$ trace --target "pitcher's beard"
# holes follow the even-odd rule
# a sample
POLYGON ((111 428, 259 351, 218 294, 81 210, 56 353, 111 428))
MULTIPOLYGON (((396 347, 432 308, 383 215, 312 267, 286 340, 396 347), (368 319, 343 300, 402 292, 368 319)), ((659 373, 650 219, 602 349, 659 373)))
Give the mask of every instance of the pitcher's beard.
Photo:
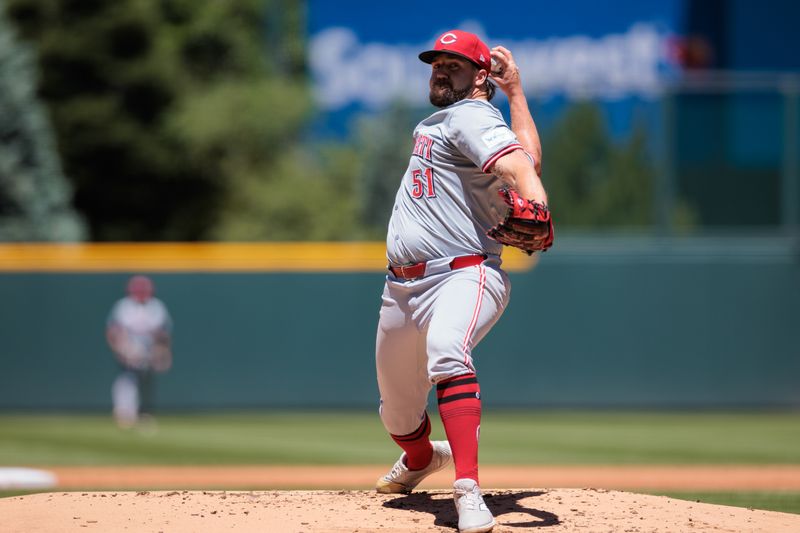
POLYGON ((471 88, 467 87, 461 90, 456 90, 451 86, 438 84, 430 89, 429 99, 433 106, 443 108, 449 106, 467 97, 470 92, 471 88))

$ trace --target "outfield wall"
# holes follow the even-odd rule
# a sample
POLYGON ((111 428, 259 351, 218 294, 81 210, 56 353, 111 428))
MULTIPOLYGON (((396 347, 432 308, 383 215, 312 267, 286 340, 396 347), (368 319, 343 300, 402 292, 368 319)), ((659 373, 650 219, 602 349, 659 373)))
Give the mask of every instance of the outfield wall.
MULTIPOLYGON (((756 239, 746 243, 716 239, 668 240, 565 237, 535 265, 512 260, 512 299, 505 315, 475 352, 486 407, 800 407, 800 256, 795 242, 784 238, 756 239)), ((129 263, 81 268, 9 268, 13 255, 0 251, 0 410, 110 409, 110 385, 117 369, 103 336, 106 315, 131 273, 146 272, 154 278, 159 296, 168 304, 175 322, 175 365, 159 382, 158 406, 165 409, 316 407, 377 407, 378 395, 374 377, 374 339, 383 275, 373 259, 350 272, 311 271, 303 266, 241 269, 178 265, 160 269, 156 263, 129 263)))

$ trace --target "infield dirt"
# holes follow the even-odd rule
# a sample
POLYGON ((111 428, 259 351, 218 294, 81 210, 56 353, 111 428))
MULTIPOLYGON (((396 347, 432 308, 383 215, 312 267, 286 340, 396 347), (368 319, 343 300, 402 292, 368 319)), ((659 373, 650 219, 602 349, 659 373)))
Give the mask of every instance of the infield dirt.
MULTIPOLYGON (((150 467, 60 467, 51 469, 60 482, 53 492, 0 499, 0 530, 4 533, 55 532, 121 532, 208 533, 232 531, 243 533, 268 532, 284 533, 456 531, 457 518, 448 485, 453 474, 439 473, 425 480, 418 491, 410 495, 381 495, 366 489, 385 467, 276 466, 196 467, 150 467), (242 487, 291 489, 295 487, 337 487, 341 490, 263 490, 241 491, 242 487), (168 487, 182 487, 178 490, 154 490, 168 487), (121 490, 137 487, 149 490, 121 490)), ((800 532, 800 515, 700 503, 614 490, 609 488, 771 490, 800 488, 800 467, 783 465, 750 467, 724 466, 683 466, 483 467, 481 473, 486 503, 497 517, 496 533, 514 533, 533 529, 550 532, 758 532, 769 533, 800 532), (514 483, 533 481, 542 486, 563 486, 557 489, 513 488, 514 483)))
MULTIPOLYGON (((50 532, 146 532, 183 533, 233 531, 242 533, 269 532, 380 532, 455 531, 457 521, 451 491, 433 490, 404 495, 382 495, 369 491, 264 491, 236 492, 218 491, 62 492, 13 497, 0 500, 2 530, 9 533, 50 532)), ((551 532, 754 532, 775 533, 800 531, 800 515, 788 514, 690 502, 664 497, 595 489, 512 489, 486 491, 485 500, 497 519, 496 533, 511 533, 534 529, 551 532)))

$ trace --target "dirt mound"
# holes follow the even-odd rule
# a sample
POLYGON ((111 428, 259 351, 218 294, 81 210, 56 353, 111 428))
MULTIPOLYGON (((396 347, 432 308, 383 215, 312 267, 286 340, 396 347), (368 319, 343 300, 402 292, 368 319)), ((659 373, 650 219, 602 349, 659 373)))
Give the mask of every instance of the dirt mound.
MULTIPOLYGON (((249 492, 205 491, 113 492, 55 492, 0 499, 2 530, 9 533, 50 532, 148 532, 191 533, 201 531, 274 532, 380 532, 455 531, 457 520, 450 490, 434 490, 405 495, 380 495, 370 491, 255 491, 249 492)), ((496 533, 510 533, 536 528, 549 532, 669 532, 682 531, 705 532, 800 532, 800 515, 789 514, 689 502, 662 497, 595 489, 514 489, 510 490, 486 490, 486 502, 497 518, 496 533)))

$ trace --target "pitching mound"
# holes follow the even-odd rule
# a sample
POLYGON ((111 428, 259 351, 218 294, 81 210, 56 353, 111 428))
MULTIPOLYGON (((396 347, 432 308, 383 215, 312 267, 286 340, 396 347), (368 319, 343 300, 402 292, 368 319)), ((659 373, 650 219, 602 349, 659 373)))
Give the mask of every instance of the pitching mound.
MULTIPOLYGON (((176 491, 146 492, 56 492, 0 499, 0 515, 4 532, 146 532, 193 533, 200 531, 274 532, 385 532, 454 531, 457 523, 451 491, 436 490, 408 495, 382 495, 366 491, 265 491, 243 492, 176 491)), ((662 497, 593 489, 516 490, 488 490, 484 498, 499 522, 494 532, 519 532, 533 527, 548 532, 669 532, 682 531, 705 532, 800 532, 800 515, 746 509, 689 502, 662 497)))

